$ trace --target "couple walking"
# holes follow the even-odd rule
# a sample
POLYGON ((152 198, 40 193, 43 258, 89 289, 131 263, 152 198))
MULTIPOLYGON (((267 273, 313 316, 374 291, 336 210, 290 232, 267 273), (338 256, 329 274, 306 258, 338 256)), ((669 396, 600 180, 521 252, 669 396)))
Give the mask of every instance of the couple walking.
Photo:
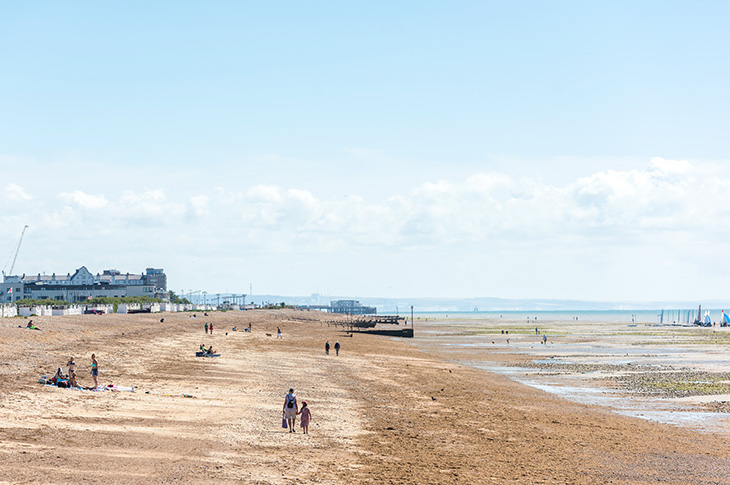
MULTIPOLYGON (((339 341, 336 341, 334 347, 337 356, 339 355, 340 347, 341 347, 339 341)), ((325 345, 325 349, 326 355, 329 355, 330 347, 330 343, 328 340, 325 345)))
POLYGON ((290 434, 295 432, 294 428, 297 415, 301 415, 301 426, 305 434, 308 434, 309 423, 311 418, 311 414, 306 401, 302 401, 302 405, 301 409, 299 408, 296 397, 294 393, 294 389, 289 389, 289 393, 286 395, 283 407, 283 416, 287 423, 290 434))

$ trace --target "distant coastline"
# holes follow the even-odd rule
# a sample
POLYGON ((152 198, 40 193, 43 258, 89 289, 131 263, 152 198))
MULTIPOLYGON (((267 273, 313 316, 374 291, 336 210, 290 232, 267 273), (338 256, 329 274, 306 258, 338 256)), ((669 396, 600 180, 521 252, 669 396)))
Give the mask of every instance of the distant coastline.
POLYGON ((591 301, 548 299, 506 299, 491 297, 457 298, 424 297, 402 298, 373 297, 338 295, 330 296, 315 294, 310 296, 249 295, 246 300, 253 303, 270 302, 285 302, 291 305, 310 305, 329 304, 330 300, 355 299, 366 305, 376 307, 379 314, 397 313, 402 314, 409 313, 412 305, 415 312, 452 312, 472 313, 476 307, 479 312, 552 312, 647 311, 698 310, 700 305, 705 309, 730 310, 730 299, 725 301, 716 299, 672 301, 591 301))

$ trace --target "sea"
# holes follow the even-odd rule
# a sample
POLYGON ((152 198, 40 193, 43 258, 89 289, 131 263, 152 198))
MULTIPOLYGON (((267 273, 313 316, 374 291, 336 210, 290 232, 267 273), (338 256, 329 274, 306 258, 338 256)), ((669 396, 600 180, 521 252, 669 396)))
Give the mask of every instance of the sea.
MULTIPOLYGON (((655 323, 693 323, 698 313, 697 309, 659 309, 655 310, 606 310, 594 311, 590 310, 528 311, 478 311, 466 312, 462 311, 446 312, 442 311, 432 312, 414 312, 414 317, 421 318, 460 320, 486 320, 495 321, 500 319, 514 321, 537 322, 544 321, 551 322, 562 321, 566 322, 575 320, 587 322, 632 323, 650 324, 655 323)), ((722 309, 710 309, 709 311, 712 321, 720 322, 722 318, 722 309)), ((705 310, 701 310, 704 319, 705 310)), ((401 315, 410 316, 401 312, 401 315)))

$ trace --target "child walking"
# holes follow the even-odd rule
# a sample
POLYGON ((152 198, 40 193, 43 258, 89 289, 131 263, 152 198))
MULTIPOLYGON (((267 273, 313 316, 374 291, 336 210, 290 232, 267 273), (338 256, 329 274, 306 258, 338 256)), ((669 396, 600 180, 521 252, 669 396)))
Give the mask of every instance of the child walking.
POLYGON ((311 413, 306 401, 303 400, 301 410, 297 413, 301 415, 301 425, 304 434, 308 434, 309 423, 311 418, 311 413))

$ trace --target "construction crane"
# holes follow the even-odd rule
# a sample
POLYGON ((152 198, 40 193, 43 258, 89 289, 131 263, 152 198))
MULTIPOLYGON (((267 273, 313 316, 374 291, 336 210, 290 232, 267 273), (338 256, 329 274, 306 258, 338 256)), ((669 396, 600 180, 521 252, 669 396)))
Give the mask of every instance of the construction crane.
MULTIPOLYGON (((21 235, 15 251, 11 266, 10 267, 8 275, 12 275, 19 251, 24 235, 25 232, 29 226, 25 225, 21 233, 21 235)), ((6 274, 4 270, 2 271, 3 277, 4 280, 6 274)))

